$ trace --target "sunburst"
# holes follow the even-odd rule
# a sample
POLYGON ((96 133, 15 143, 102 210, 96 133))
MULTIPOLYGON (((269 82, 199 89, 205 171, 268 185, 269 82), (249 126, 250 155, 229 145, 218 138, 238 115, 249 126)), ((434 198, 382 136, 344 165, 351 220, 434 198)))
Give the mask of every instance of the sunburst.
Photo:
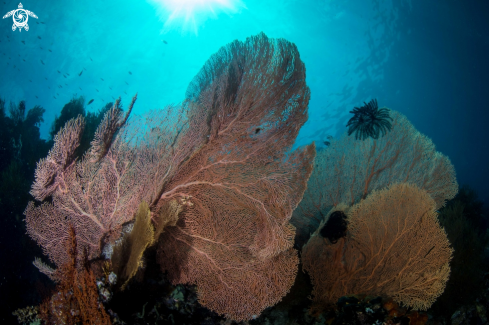
POLYGON ((208 19, 216 19, 220 13, 234 14, 247 7, 241 0, 151 0, 158 8, 158 12, 162 20, 165 21, 163 31, 166 32, 175 29, 181 29, 183 33, 191 32, 197 35, 199 27, 208 19))

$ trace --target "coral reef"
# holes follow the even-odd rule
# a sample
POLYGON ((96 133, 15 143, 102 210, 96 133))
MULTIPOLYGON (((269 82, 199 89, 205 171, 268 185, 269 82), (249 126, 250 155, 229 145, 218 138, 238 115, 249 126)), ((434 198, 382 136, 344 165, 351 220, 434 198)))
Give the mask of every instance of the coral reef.
POLYGON ((144 200, 144 189, 149 180, 142 178, 135 164, 136 157, 127 141, 132 137, 131 132, 122 127, 135 101, 135 96, 125 118, 119 118, 118 113, 120 109, 118 100, 106 115, 97 132, 90 151, 80 160, 76 160, 75 151, 78 146, 84 125, 83 117, 72 120, 56 135, 53 147, 46 158, 39 162, 36 171, 36 179, 32 187, 31 193, 39 202, 51 197, 50 202, 44 201, 39 207, 31 201, 25 210, 27 230, 30 236, 42 246, 44 253, 59 267, 70 260, 62 244, 68 237, 69 229, 72 225, 79 239, 78 252, 79 258, 86 249, 90 260, 100 256, 102 248, 108 243, 112 243, 120 237, 122 225, 126 222, 132 220, 139 204, 144 200), (113 124, 120 128, 116 140, 112 142, 112 134, 118 130, 106 127, 113 124), (106 148, 110 141, 110 150, 106 148))
MULTIPOLYGON (((313 294, 313 309, 320 310, 336 302, 339 297, 350 294, 384 295, 392 298, 397 302, 418 310, 427 310, 443 291, 450 272, 449 262, 452 256, 452 251, 445 233, 437 219, 434 201, 426 191, 409 184, 396 184, 387 189, 373 192, 364 200, 347 210, 348 219, 348 233, 335 244, 319 235, 319 229, 312 236, 302 251, 302 261, 305 269, 311 276, 314 287, 313 294)), ((340 206, 332 210, 340 210, 346 207, 340 206)))
POLYGON ((124 290, 124 289, 128 282, 136 273, 139 267, 142 263, 142 256, 147 247, 153 243, 154 239, 154 230, 151 222, 151 218, 148 204, 142 201, 136 214, 134 223, 131 231, 127 234, 114 246, 114 250, 111 259, 112 268, 116 274, 121 289, 124 290))
POLYGON ((29 306, 27 307, 15 310, 12 314, 17 317, 17 321, 21 324, 38 324, 40 325, 40 321, 41 321, 38 317, 39 311, 39 307, 37 306, 29 306))
POLYGON ((69 233, 69 239, 63 245, 71 259, 56 270, 56 279, 58 279, 58 284, 54 294, 40 305, 38 317, 48 324, 111 324, 110 318, 105 311, 104 307, 100 301, 94 274, 89 268, 86 259, 83 265, 78 265, 83 258, 78 258, 77 239, 74 228, 70 228, 69 233))
POLYGON ((469 305, 475 302, 476 298, 480 296, 484 288, 481 284, 484 282, 484 274, 489 266, 486 248, 489 243, 489 237, 484 226, 484 216, 481 203, 470 189, 462 187, 460 193, 440 211, 439 216, 440 223, 444 228, 447 233, 447 236, 454 249, 454 254, 451 264, 451 273, 445 291, 435 303, 432 309, 434 314, 449 318, 452 316, 453 311, 465 305, 469 305))
MULTIPOLYGON (((63 248, 73 226, 78 244, 76 258, 86 257, 94 268, 114 252, 114 245, 133 222, 140 202, 147 202, 158 241, 158 261, 174 283, 196 284, 201 304, 231 319, 244 320, 255 318, 267 307, 275 304, 288 292, 296 277, 298 260, 297 251, 292 248, 295 229, 288 221, 300 201, 312 170, 315 147, 311 145, 292 151, 292 146, 300 128, 307 119, 307 109, 310 93, 305 81, 305 69, 295 45, 282 39, 272 40, 261 34, 241 42, 236 41, 223 48, 210 59, 190 84, 183 104, 127 121, 137 96, 132 100, 125 115, 118 99, 106 113, 96 132, 90 147, 80 159, 77 154, 85 123, 82 116, 71 120, 55 136, 54 145, 47 157, 39 162, 31 192, 38 203, 30 202, 25 211, 28 233, 41 247, 58 269, 72 260, 63 248)), ((136 253, 115 263, 123 286, 133 274, 144 250, 149 244, 145 242, 136 253), (132 266, 124 272, 124 265, 130 262, 132 266)), ((59 272, 37 261, 40 270, 59 282, 59 272)))
POLYGON ((287 293, 295 279, 298 261, 297 252, 292 248, 295 229, 289 222, 292 212, 302 198, 307 180, 312 170, 312 162, 315 152, 313 145, 289 152, 301 126, 306 120, 309 90, 305 83, 305 69, 296 47, 283 39, 273 40, 261 34, 241 42, 236 41, 222 48, 210 58, 189 86, 184 104, 195 117, 203 116, 202 122, 195 126, 194 137, 206 139, 202 145, 170 181, 161 196, 160 205, 176 198, 184 206, 175 227, 168 227, 160 237, 158 260, 174 284, 184 283, 196 284, 201 304, 229 318, 240 321, 255 318, 267 307, 274 305, 287 293))
POLYGON ((454 197, 458 190, 458 186, 455 175, 455 170, 448 157, 436 151, 433 142, 427 137, 416 130, 406 117, 395 111, 391 110, 392 121, 392 130, 382 138, 359 141, 344 134, 341 138, 332 139, 329 147, 318 152, 315 160, 313 172, 308 183, 307 190, 299 206, 295 211, 291 221, 298 229, 296 240, 300 245, 304 243, 332 207, 342 203, 352 205, 367 197, 370 192, 381 189, 399 182, 408 182, 426 190, 436 203, 436 209, 442 208, 446 201, 454 197))

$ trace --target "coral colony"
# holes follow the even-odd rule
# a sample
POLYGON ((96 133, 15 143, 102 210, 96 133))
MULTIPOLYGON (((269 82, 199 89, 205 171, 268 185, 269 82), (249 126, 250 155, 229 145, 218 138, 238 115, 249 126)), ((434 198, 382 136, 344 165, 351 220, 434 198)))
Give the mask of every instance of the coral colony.
MULTIPOLYGON (((294 246, 295 237, 305 236, 307 243, 302 249, 302 263, 314 286, 311 311, 318 315, 344 296, 362 294, 388 297, 397 303, 425 311, 443 291, 449 275, 452 250, 445 233, 437 220, 437 212, 458 190, 454 169, 448 158, 435 150, 432 141, 418 132, 402 114, 385 108, 379 110, 376 100, 352 111, 355 115, 348 123, 348 136, 330 140, 330 145, 316 154, 314 143, 291 151, 300 127, 306 122, 310 91, 305 82, 305 68, 295 45, 283 39, 270 39, 262 33, 243 42, 235 41, 223 47, 210 58, 190 84, 182 104, 128 119, 137 97, 133 98, 125 112, 119 99, 107 110, 90 146, 84 153, 78 151, 86 122, 82 116, 68 121, 54 138, 54 144, 48 155, 38 163, 31 192, 36 201, 29 203, 25 211, 28 235, 41 246, 52 267, 37 258, 34 265, 57 283, 55 293, 40 306, 38 317, 46 323, 87 323, 108 324, 115 319, 114 313, 105 311, 105 303, 131 284, 137 286, 135 275, 145 263, 144 253, 150 248, 157 252, 152 255, 171 283, 194 285, 201 305, 231 320, 244 321, 256 318, 268 307, 276 305, 290 290, 297 276, 299 260, 298 251, 294 246), (305 231, 314 218, 320 222, 311 236, 305 231)), ((184 305, 183 295, 176 294, 164 302, 184 305)), ((364 307, 373 311, 372 303, 364 307)))

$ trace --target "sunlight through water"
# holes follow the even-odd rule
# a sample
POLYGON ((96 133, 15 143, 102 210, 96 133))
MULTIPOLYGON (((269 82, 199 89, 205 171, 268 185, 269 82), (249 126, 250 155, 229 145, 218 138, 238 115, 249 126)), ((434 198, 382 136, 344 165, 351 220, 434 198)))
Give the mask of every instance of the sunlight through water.
POLYGON ((242 9, 247 9, 242 0, 149 0, 156 6, 159 17, 164 22, 164 26, 162 32, 167 32, 171 30, 178 29, 183 33, 193 33, 197 36, 199 27, 208 19, 216 19, 220 13, 233 14, 237 13, 242 9))

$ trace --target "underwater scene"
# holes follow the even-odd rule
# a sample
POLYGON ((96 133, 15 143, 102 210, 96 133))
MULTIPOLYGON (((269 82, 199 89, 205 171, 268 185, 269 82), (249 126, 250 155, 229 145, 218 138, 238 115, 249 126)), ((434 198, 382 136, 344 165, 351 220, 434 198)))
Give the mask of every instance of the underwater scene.
POLYGON ((0 324, 142 324, 358 325, 489 324, 489 1, 442 0, 274 0, 18 1, 1 0, 0 48, 0 324))

